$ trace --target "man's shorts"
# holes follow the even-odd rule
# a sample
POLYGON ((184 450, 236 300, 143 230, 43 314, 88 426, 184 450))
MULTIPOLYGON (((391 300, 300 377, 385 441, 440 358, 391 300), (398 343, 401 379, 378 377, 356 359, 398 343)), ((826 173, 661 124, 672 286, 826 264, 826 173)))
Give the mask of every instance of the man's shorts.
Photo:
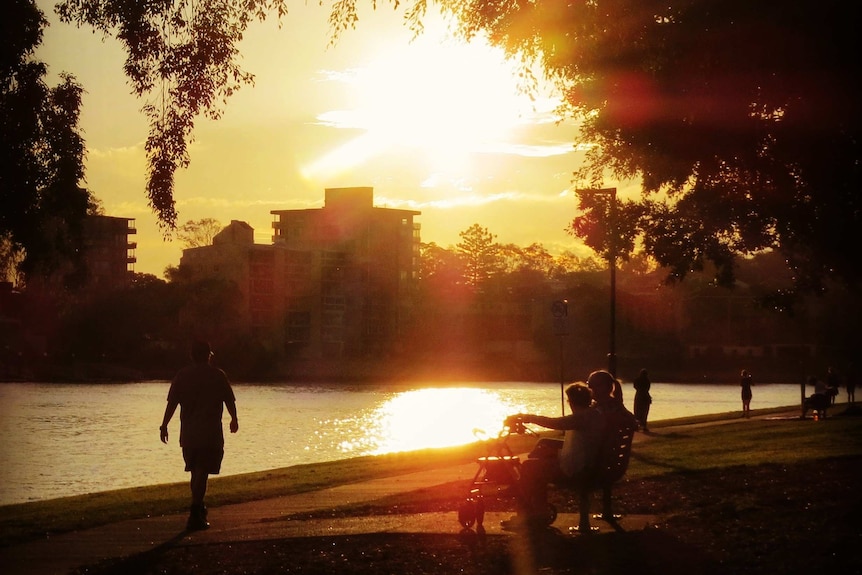
POLYGON ((219 474, 224 452, 223 447, 201 447, 197 448, 191 447, 183 447, 182 451, 185 464, 185 471, 189 472, 195 470, 204 470, 209 474, 219 474))

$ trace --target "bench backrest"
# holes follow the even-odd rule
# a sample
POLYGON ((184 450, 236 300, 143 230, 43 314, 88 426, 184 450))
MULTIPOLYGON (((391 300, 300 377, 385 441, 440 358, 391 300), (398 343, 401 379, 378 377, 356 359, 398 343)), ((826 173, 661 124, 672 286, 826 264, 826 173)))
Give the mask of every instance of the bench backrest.
POLYGON ((633 439, 637 426, 634 416, 621 405, 610 409, 603 410, 607 426, 604 439, 599 454, 599 464, 597 478, 599 485, 608 485, 621 479, 626 473, 629 463, 633 439))

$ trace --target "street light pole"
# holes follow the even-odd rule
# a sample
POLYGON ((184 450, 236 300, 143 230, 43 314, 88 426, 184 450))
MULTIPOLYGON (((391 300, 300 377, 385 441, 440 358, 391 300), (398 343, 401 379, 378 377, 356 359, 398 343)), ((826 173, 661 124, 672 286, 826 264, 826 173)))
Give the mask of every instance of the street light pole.
POLYGON ((617 243, 617 188, 605 188, 597 189, 577 190, 581 192, 607 196, 609 200, 608 219, 608 257, 610 272, 610 312, 608 370, 616 379, 617 364, 616 349, 616 263, 618 247, 617 243))
POLYGON ((610 240, 609 267, 610 265, 610 313, 608 370, 615 379, 617 370, 616 359, 616 272, 617 246, 616 213, 616 188, 610 188, 609 226, 611 235, 610 240))

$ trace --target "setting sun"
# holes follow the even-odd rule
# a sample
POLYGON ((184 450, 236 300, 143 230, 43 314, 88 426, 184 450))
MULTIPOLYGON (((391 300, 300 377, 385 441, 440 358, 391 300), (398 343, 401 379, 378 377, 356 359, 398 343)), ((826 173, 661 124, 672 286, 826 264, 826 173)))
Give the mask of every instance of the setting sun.
POLYGON ((515 64, 506 60, 502 53, 479 40, 467 44, 451 38, 427 33, 399 50, 383 49, 366 65, 329 77, 334 81, 342 83, 348 92, 349 108, 326 112, 318 116, 318 121, 327 125, 360 132, 358 136, 319 158, 304 170, 308 177, 331 174, 361 163, 371 157, 387 151, 397 150, 416 155, 415 160, 424 162, 429 171, 461 169, 472 154, 497 150, 504 144, 514 128, 535 113, 533 100, 518 89, 515 64))

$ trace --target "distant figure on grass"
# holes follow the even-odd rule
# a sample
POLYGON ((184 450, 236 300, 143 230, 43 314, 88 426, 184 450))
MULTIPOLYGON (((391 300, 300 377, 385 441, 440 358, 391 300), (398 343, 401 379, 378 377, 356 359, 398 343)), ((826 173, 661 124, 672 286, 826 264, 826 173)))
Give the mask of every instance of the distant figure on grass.
POLYGON ((746 370, 742 370, 740 382, 741 390, 741 395, 743 411, 742 417, 750 417, 750 404, 752 397, 752 392, 753 380, 751 374, 746 370))
MULTIPOLYGON (((568 485, 578 488, 582 487, 596 470, 599 449, 605 432, 605 423, 602 414, 597 410, 590 408, 593 399, 591 389, 582 381, 567 386, 565 393, 572 413, 561 417, 549 417, 533 414, 517 414, 507 418, 506 423, 510 428, 515 424, 534 424, 550 429, 565 431, 564 440, 541 438, 521 466, 520 490, 523 498, 518 517, 503 523, 503 527, 530 526, 547 526, 547 484, 551 482, 568 485)), ((583 509, 581 521, 589 528, 588 510, 583 509)))
POLYGON ((809 410, 814 412, 815 419, 822 420, 826 418, 827 410, 831 404, 831 400, 826 391, 827 386, 813 376, 809 376, 807 380, 807 385, 814 387, 814 393, 810 396, 804 399, 803 404, 803 419, 809 410))
POLYGON ((646 369, 641 369, 633 384, 635 390, 634 405, 634 415, 637 420, 641 430, 647 433, 648 429, 648 416, 652 400, 650 392, 651 383, 646 369))
POLYGON ((192 364, 180 370, 172 381, 168 394, 166 407, 160 431, 160 438, 163 443, 168 443, 168 425, 177 407, 180 406, 180 442, 186 471, 190 472, 191 507, 187 525, 188 531, 208 529, 207 512, 204 502, 209 474, 219 474, 224 452, 224 437, 222 425, 223 406, 231 416, 230 427, 231 434, 238 432, 238 424, 235 395, 225 373, 210 364, 212 353, 209 343, 198 341, 192 345, 191 352, 192 364))
POLYGON ((848 368, 846 374, 845 380, 846 392, 847 390, 848 403, 852 404, 855 403, 855 390, 857 383, 857 375, 855 367, 852 363, 848 368))
POLYGON ((840 378, 837 372, 830 366, 827 369, 826 384, 827 388, 827 392, 830 396, 830 403, 834 406, 840 387, 840 378))

